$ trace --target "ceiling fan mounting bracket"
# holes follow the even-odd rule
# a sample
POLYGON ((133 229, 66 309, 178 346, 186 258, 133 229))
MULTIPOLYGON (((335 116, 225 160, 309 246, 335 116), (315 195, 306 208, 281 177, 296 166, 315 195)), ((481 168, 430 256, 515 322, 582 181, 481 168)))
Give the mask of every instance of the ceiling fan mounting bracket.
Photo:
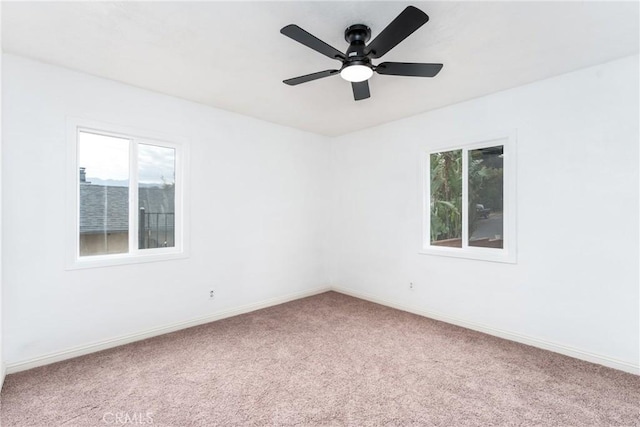
POLYGON ((361 24, 352 25, 345 29, 345 40, 351 44, 356 43, 363 44, 369 41, 371 35, 371 31, 369 27, 365 25, 361 24))

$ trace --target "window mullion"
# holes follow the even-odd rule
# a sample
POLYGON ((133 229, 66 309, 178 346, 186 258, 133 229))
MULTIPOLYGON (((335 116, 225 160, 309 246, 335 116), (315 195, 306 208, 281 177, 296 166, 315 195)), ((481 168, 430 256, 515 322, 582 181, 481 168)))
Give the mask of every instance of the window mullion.
POLYGON ((129 179, 129 228, 130 232, 129 237, 129 254, 137 254, 139 250, 138 245, 139 226, 138 221, 139 221, 138 196, 138 150, 137 141, 131 138, 130 145, 130 164, 129 179))
POLYGON ((469 206, 468 199, 468 149, 463 147, 462 152, 462 249, 468 249, 468 242, 469 238, 468 233, 468 220, 469 214, 468 210, 469 206))

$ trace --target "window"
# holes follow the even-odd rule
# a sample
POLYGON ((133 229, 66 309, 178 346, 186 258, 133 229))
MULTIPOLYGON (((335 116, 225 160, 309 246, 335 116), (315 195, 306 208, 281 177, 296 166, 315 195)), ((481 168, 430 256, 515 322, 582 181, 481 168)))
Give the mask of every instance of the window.
POLYGON ((90 126, 74 122, 70 127, 70 132, 73 136, 72 146, 73 172, 73 209, 73 254, 71 268, 108 265, 184 257, 183 185, 182 172, 183 146, 178 143, 144 137, 134 136, 140 134, 105 126, 90 126))
POLYGON ((426 152, 423 163, 425 188, 423 213, 424 223, 422 253, 515 263, 515 157, 514 150, 515 134, 470 143, 452 144, 447 148, 426 152))

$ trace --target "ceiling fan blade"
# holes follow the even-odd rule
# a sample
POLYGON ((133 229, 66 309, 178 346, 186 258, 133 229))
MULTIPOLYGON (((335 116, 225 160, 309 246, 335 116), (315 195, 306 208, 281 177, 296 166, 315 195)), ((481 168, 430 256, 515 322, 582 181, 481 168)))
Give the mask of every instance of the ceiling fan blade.
POLYGON ((285 80, 282 82, 292 86, 322 78, 330 76, 339 73, 339 70, 327 70, 318 72, 285 80))
POLYGON ((433 77, 437 75, 444 65, 442 64, 412 63, 385 62, 378 65, 375 70, 378 74, 404 76, 427 77, 433 77))
POLYGON ((385 54, 423 25, 430 19, 423 11, 413 6, 408 6, 367 46, 365 53, 373 58, 379 58, 385 54))
POLYGON ((354 98, 356 101, 366 99, 370 97, 369 85, 367 80, 360 82, 351 82, 354 98))
POLYGON ((291 24, 282 28, 280 32, 284 35, 332 59, 343 60, 345 59, 344 54, 296 25, 291 24))

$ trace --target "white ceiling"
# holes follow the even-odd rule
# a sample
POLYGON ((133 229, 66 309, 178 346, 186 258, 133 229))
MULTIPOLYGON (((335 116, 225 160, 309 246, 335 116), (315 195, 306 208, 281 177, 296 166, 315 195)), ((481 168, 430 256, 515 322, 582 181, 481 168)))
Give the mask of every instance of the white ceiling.
POLYGON ((14 53, 284 125, 330 136, 343 134, 635 53, 639 50, 639 2, 357 2, 2 2, 2 41, 4 51, 14 53), (293 22, 343 52, 348 47, 343 37, 344 29, 351 24, 362 23, 372 27, 372 39, 410 3, 423 10, 431 17, 429 22, 378 61, 421 62, 441 62, 445 68, 433 79, 374 75, 370 81, 372 98, 354 102, 349 83, 336 76, 293 87, 281 83, 284 79, 327 69, 338 68, 340 64, 280 34, 279 29, 293 22))

